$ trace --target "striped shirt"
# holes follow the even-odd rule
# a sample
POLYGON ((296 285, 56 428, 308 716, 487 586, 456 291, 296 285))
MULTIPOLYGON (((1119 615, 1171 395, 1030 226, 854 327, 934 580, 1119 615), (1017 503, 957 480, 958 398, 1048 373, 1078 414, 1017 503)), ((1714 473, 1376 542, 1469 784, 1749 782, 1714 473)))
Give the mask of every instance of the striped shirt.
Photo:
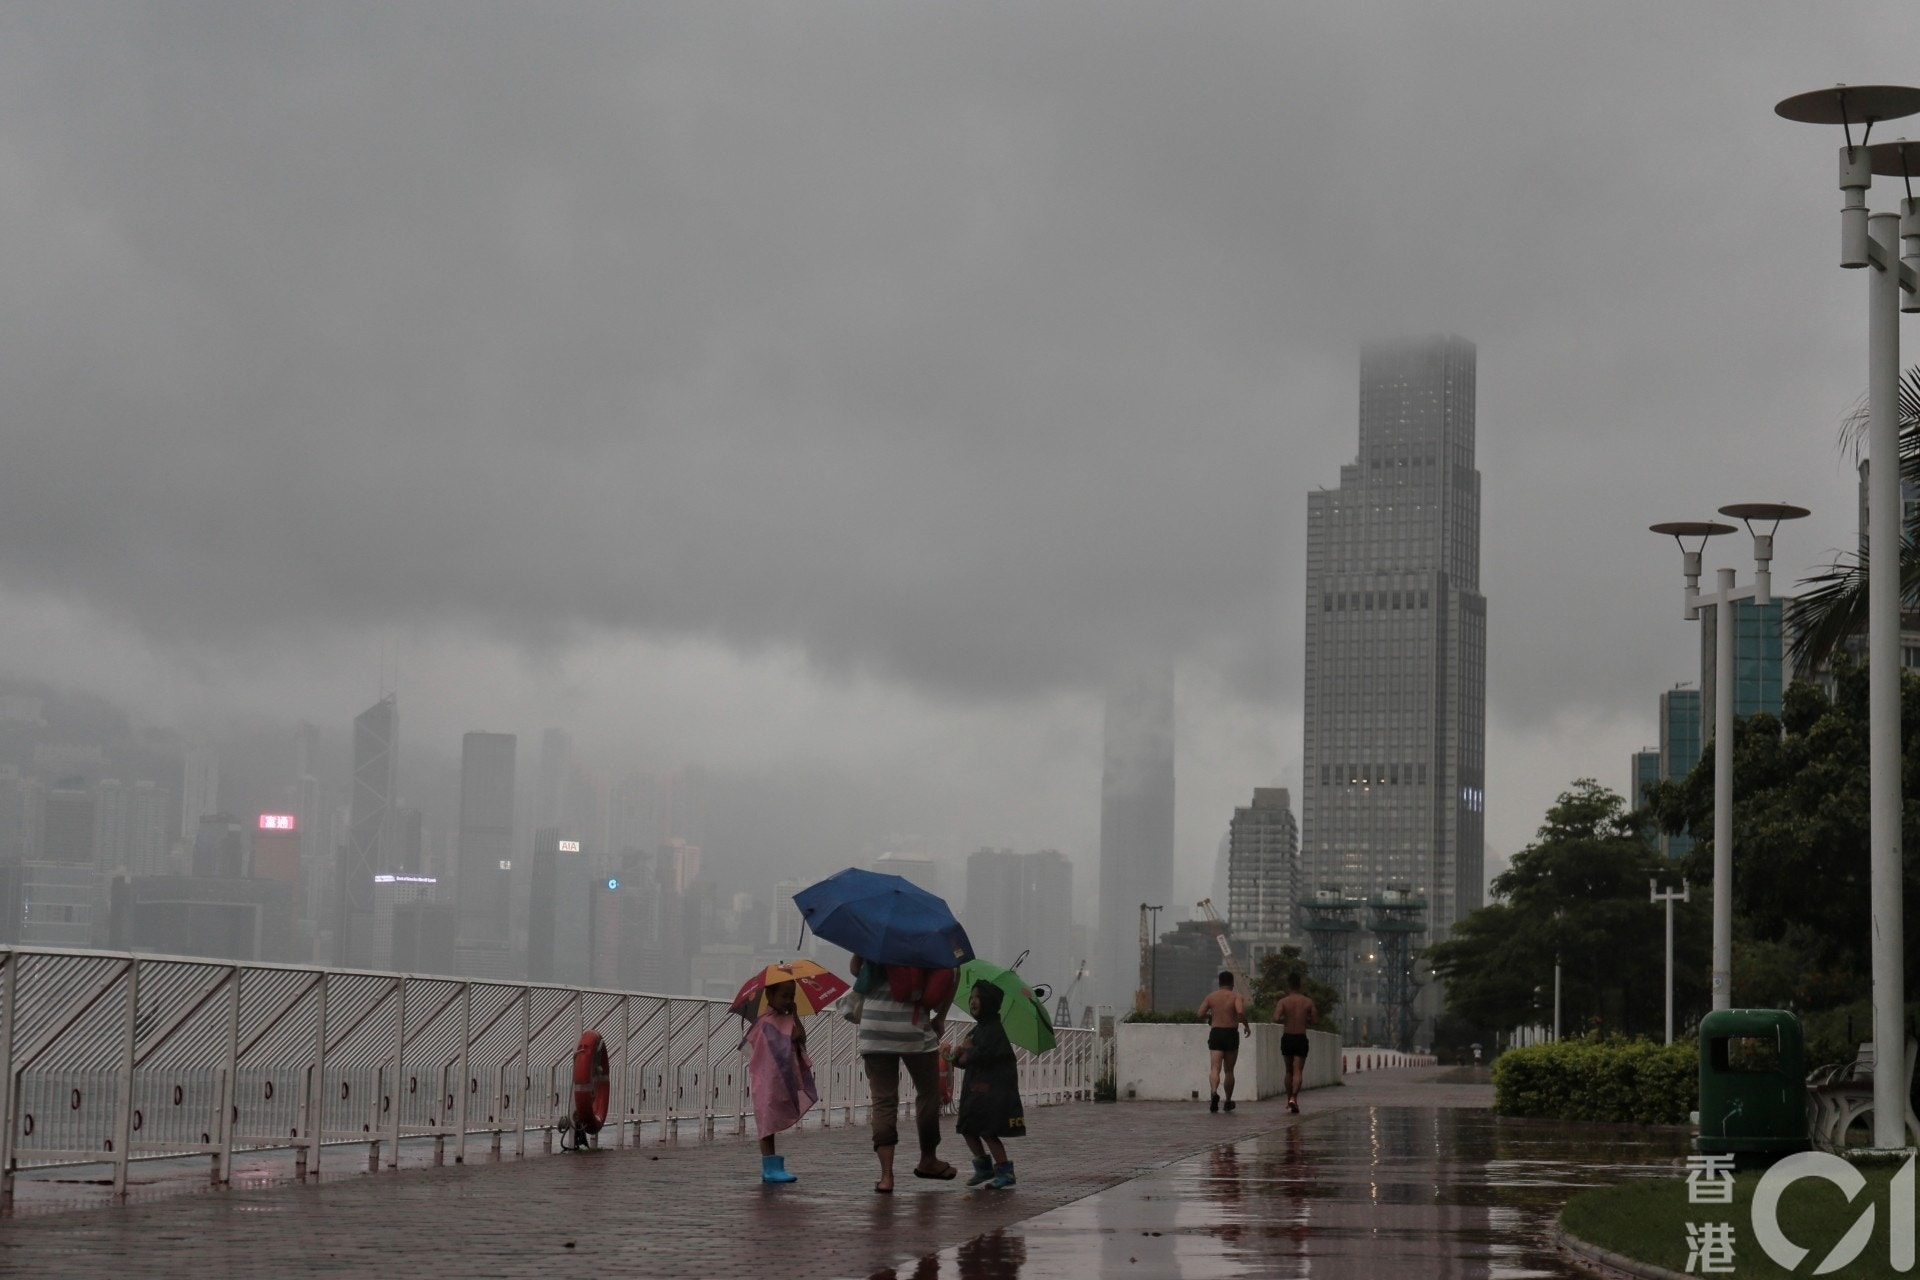
POLYGON ((857 1048, 860 1053, 910 1054, 936 1051, 939 1042, 932 1026, 933 1014, 911 1003, 893 1000, 883 987, 865 996, 858 1027, 857 1048))

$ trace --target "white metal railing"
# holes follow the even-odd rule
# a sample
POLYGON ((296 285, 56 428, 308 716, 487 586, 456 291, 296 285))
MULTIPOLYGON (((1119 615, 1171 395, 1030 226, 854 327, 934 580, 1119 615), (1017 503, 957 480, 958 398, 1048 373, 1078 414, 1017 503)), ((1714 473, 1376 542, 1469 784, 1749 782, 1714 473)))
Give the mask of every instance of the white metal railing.
MULTIPOLYGON (((485 1137, 492 1153, 524 1155, 530 1130, 550 1146, 554 1120, 569 1108, 573 1054, 583 1031, 598 1030, 610 1048, 611 1100, 602 1142, 624 1147, 650 1125, 672 1141, 690 1124, 703 1140, 726 1126, 743 1134, 751 1107, 741 1045, 742 1025, 722 1001, 548 985, 57 949, 0 948, 0 1211, 11 1206, 17 1170, 111 1164, 115 1191, 124 1196, 131 1161, 209 1156, 215 1183, 230 1181, 235 1152, 292 1150, 298 1177, 319 1173, 323 1148, 363 1143, 370 1168, 398 1166, 402 1140, 432 1138, 434 1163, 465 1159, 470 1136, 485 1137)), ((854 1124, 869 1102, 851 1025, 830 1011, 809 1020, 809 1045, 821 1094, 816 1124, 854 1124)), ((1019 1051, 1022 1094, 1034 1106, 1091 1099, 1100 1048, 1092 1030, 1063 1027, 1056 1050, 1037 1058, 1019 1051)), ((965 1032, 959 1020, 947 1029, 950 1041, 965 1032)))

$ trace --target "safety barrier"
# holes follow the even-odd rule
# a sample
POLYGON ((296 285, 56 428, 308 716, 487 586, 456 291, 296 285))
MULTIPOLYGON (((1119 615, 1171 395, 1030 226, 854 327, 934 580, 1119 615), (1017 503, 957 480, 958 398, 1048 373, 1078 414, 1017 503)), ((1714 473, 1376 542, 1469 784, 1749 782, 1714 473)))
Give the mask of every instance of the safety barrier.
POLYGON ((1414 1067, 1431 1066, 1437 1064, 1437 1057, 1429 1054, 1416 1054, 1381 1048, 1358 1047, 1344 1050, 1342 1054, 1342 1072, 1349 1074, 1362 1071, 1414 1067))
MULTIPOLYGON (((402 1140, 432 1139, 434 1163, 465 1160, 470 1137, 487 1139, 492 1154, 525 1155, 530 1131, 551 1148, 554 1120, 567 1109, 574 1050, 584 1030, 598 1030, 609 1044, 611 1101, 601 1145, 625 1146, 648 1125, 673 1142, 690 1126, 702 1140, 727 1127, 744 1134, 751 1105, 741 1042, 743 1027, 724 1001, 534 984, 72 950, 0 948, 0 1209, 10 1207, 17 1170, 110 1164, 115 1192, 124 1196, 133 1161, 206 1156, 214 1183, 230 1181, 235 1152, 293 1151, 297 1176, 318 1174, 325 1149, 364 1145, 369 1169, 398 1166, 402 1140)), ((820 1095, 819 1124, 854 1124, 869 1102, 851 1025, 830 1011, 807 1020, 820 1095)), ((1091 1099, 1097 1064, 1095 1032, 1063 1027, 1056 1050, 1038 1058, 1019 1051, 1022 1094, 1033 1106, 1091 1099)), ((949 1041, 965 1034, 964 1019, 948 1024, 949 1041)))

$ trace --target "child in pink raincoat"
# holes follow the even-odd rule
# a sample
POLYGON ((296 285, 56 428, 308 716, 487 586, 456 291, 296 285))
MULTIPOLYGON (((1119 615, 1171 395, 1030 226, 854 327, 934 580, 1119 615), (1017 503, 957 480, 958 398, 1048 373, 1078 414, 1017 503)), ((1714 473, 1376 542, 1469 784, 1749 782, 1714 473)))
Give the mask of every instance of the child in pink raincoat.
POLYGON ((807 1052, 805 1026, 795 1012, 796 985, 790 980, 765 987, 765 1008, 746 1033, 746 1041, 750 1048, 748 1071, 762 1161, 762 1182, 776 1184, 797 1181, 797 1176, 785 1170, 784 1157, 776 1154, 774 1135, 797 1124, 819 1098, 807 1052))

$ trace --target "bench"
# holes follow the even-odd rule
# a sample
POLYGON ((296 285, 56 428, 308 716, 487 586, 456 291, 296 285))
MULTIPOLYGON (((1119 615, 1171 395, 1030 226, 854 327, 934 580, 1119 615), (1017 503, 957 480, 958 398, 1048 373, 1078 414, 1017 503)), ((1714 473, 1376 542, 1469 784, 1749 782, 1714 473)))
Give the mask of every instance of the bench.
MULTIPOLYGON (((1846 1147, 1846 1134, 1852 1124, 1873 1112, 1873 1078, 1876 1065, 1874 1043, 1865 1042, 1852 1062, 1820 1068, 1808 1076, 1809 1136, 1816 1148, 1836 1152, 1846 1147)), ((1920 1118, 1916 1118, 1910 1099, 1916 1059, 1920 1054, 1920 1045, 1912 1039, 1906 1040, 1902 1097, 1906 1100, 1905 1127, 1908 1140, 1920 1146, 1920 1118)))

